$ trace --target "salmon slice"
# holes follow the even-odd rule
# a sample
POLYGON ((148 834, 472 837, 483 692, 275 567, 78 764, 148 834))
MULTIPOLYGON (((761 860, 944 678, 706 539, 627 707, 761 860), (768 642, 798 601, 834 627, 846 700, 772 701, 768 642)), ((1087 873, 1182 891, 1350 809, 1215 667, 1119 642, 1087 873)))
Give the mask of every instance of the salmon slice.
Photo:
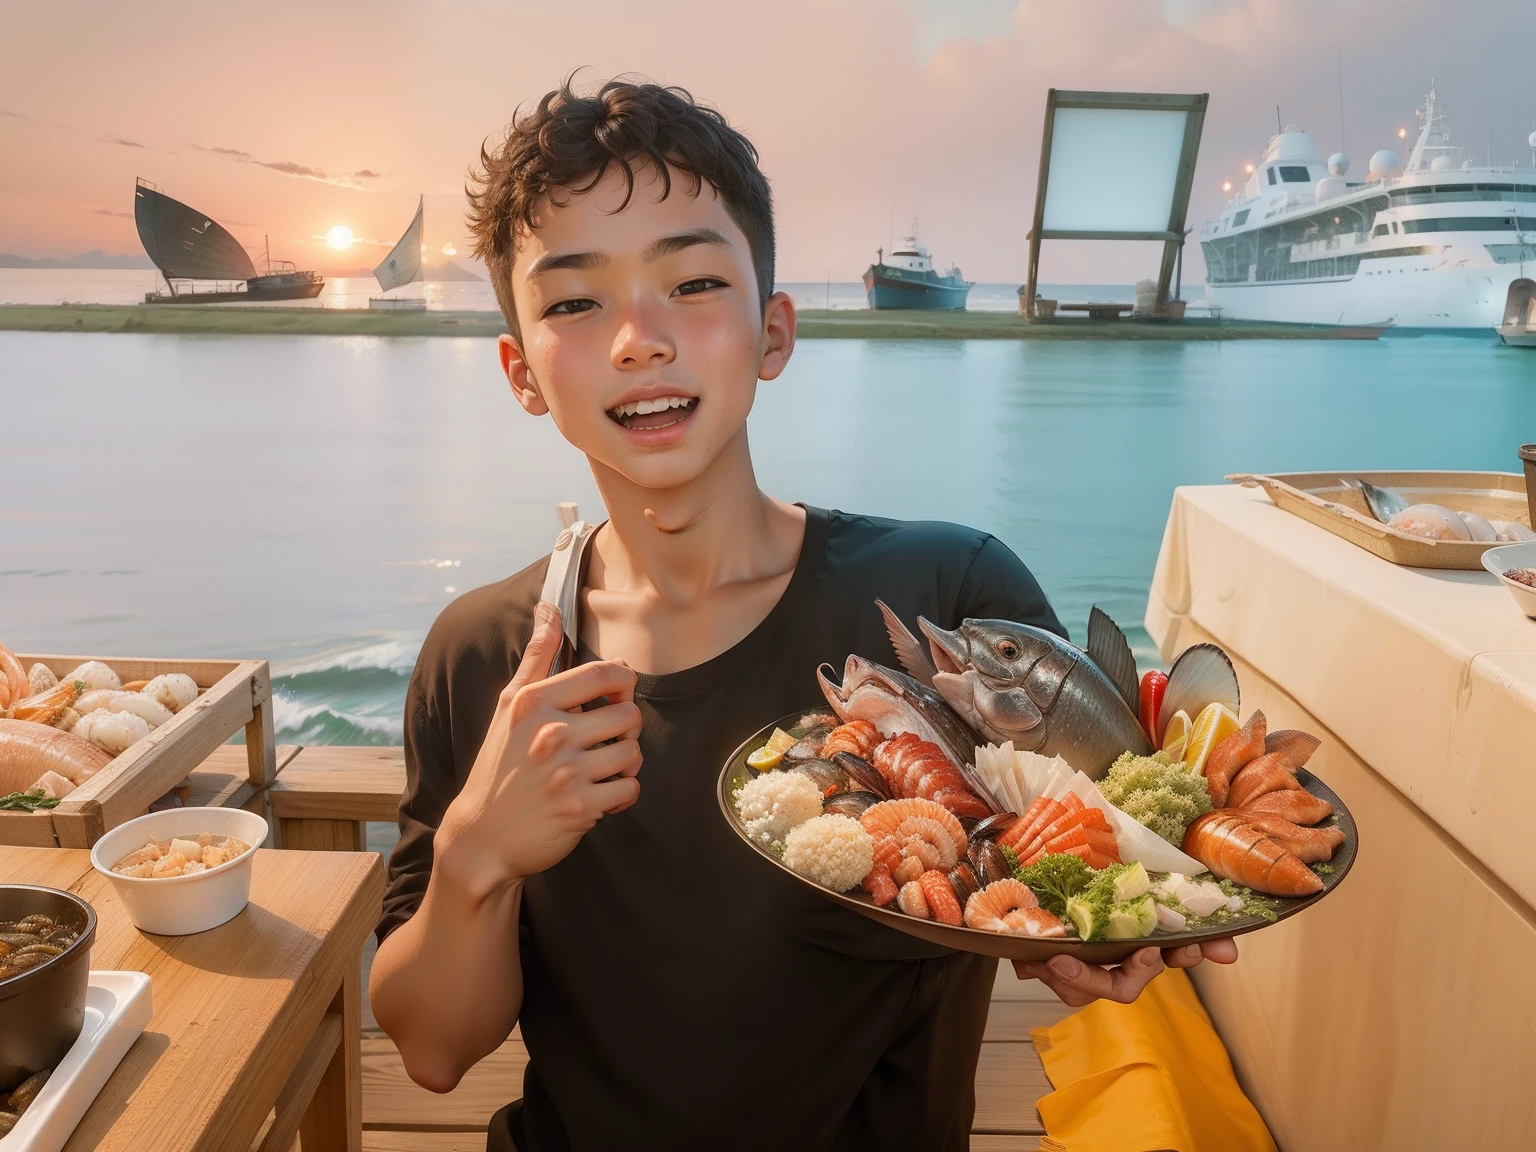
POLYGON ((1001 846, 1016 849, 1048 821, 1056 818, 1065 810, 1054 799, 1042 795, 1036 798, 1022 816, 997 840, 1001 846))
POLYGON ((1300 790, 1301 786, 1294 774, 1294 767, 1282 753, 1267 753, 1250 762, 1241 769, 1232 780, 1227 795, 1227 807, 1236 808, 1266 793, 1283 790, 1300 790))
POLYGON ((1182 849, 1201 861, 1216 875, 1261 892, 1284 897, 1301 897, 1320 891, 1323 886, 1321 879, 1300 859, 1231 810, 1221 809, 1200 816, 1188 827, 1182 849))
POLYGON ((1243 819, 1305 863, 1325 862, 1331 860, 1337 849, 1345 840, 1345 833, 1337 827, 1301 827, 1278 816, 1248 813, 1243 819))
POLYGON ((1265 753, 1266 721, 1262 711, 1255 711, 1244 726, 1217 745, 1208 756, 1204 769, 1208 792, 1214 807, 1219 808, 1227 806, 1227 791, 1232 778, 1249 762, 1265 753))
POLYGON ((1333 813, 1332 806, 1327 801, 1301 790, 1283 790, 1262 794, 1239 808, 1230 810, 1239 815, 1262 814, 1279 816, 1297 825, 1311 826, 1333 813))

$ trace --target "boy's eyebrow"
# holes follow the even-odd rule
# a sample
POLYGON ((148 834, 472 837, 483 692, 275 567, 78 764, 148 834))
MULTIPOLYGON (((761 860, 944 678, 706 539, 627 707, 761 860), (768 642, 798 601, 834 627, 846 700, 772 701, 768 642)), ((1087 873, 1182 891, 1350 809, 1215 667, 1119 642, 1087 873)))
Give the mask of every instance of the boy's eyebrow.
POLYGON ((560 254, 547 253, 535 259, 529 267, 525 275, 529 279, 550 271, 565 269, 574 270, 584 270, 603 266, 609 262, 609 257, 602 252, 589 251, 560 254))
POLYGON ((713 228, 704 227, 662 237, 651 244, 642 252, 642 261, 649 262, 684 250, 690 247, 701 244, 709 244, 730 247, 729 242, 725 236, 713 228))

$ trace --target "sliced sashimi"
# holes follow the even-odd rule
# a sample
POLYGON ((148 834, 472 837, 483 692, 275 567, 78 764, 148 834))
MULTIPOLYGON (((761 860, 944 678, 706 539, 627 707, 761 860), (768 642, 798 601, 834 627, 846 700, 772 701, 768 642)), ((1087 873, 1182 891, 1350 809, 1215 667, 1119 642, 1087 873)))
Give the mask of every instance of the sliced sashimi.
POLYGON ((1277 815, 1298 825, 1307 826, 1314 825, 1334 812, 1330 803, 1305 791, 1297 790, 1282 790, 1261 795, 1239 808, 1230 810, 1239 814, 1256 813, 1277 815))
POLYGON ((1248 812, 1243 817, 1247 822, 1306 863, 1328 862, 1345 839, 1345 833, 1337 827, 1301 827, 1279 816, 1248 812))
POLYGON ((1282 753, 1266 753, 1243 767, 1232 780, 1227 795, 1227 807, 1236 808, 1267 793, 1284 790, 1300 790, 1302 786, 1294 774, 1294 767, 1282 753))
POLYGON ((1292 765, 1298 768, 1305 766, 1312 755, 1321 744, 1321 739, 1307 732, 1294 729, 1286 729, 1267 734, 1264 744, 1266 753, 1280 753, 1285 755, 1292 765))
POLYGON ((1204 773, 1211 802, 1217 809, 1227 805, 1227 793, 1232 779, 1245 765, 1265 753, 1266 721, 1262 711, 1255 711, 1243 727, 1215 747, 1207 758, 1204 773))

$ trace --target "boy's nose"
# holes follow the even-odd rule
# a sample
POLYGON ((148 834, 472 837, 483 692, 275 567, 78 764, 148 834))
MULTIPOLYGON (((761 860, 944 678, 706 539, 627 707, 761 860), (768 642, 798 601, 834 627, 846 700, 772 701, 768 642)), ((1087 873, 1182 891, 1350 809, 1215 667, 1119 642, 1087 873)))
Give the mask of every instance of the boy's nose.
POLYGON ((631 314, 619 327, 612 349, 612 361, 615 367, 623 369, 643 368, 669 363, 675 358, 675 348, 671 339, 659 327, 647 322, 645 317, 631 314))

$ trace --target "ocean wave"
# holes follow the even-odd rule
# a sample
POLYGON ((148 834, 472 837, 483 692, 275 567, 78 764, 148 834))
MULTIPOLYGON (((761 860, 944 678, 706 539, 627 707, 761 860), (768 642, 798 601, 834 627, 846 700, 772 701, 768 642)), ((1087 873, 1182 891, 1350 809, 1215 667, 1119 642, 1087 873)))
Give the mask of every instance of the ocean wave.
POLYGON ((396 708, 392 716, 344 710, 325 703, 307 702, 280 691, 274 693, 274 725, 278 744, 320 745, 329 744, 387 746, 401 744, 403 737, 402 708, 396 708))
POLYGON ((289 678, 333 670, 350 671, 369 669, 383 670, 409 675, 413 668, 420 648, 420 640, 413 642, 397 639, 386 639, 345 648, 331 650, 292 660, 274 662, 274 678, 289 678))

